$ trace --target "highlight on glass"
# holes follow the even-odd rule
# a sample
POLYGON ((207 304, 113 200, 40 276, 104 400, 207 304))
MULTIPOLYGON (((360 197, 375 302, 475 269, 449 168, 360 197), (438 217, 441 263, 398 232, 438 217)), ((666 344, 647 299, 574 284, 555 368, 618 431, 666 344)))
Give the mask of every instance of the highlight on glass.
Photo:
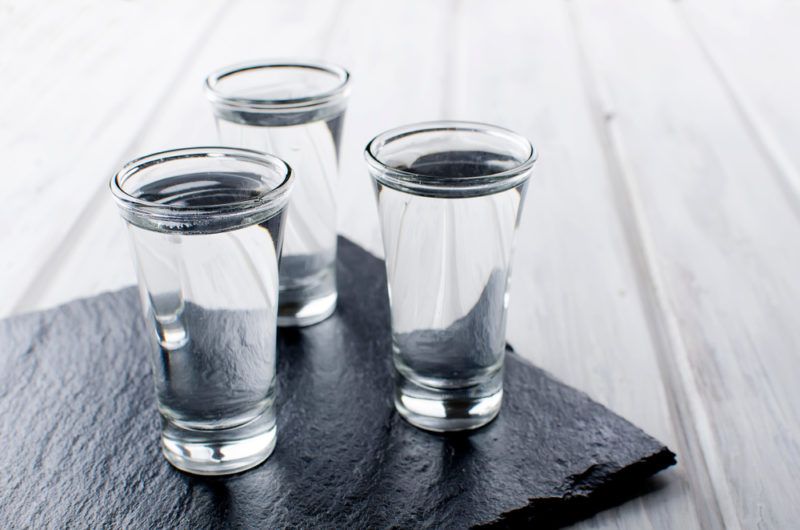
POLYGON ((263 462, 272 452, 276 442, 276 324, 278 297, 278 267, 287 205, 294 178, 288 164, 273 156, 249 150, 209 147, 160 152, 130 162, 110 181, 111 191, 127 225, 147 329, 158 408, 162 418, 161 448, 168 461, 181 470, 202 475, 219 475, 242 471, 263 462))
POLYGON ((511 262, 515 235, 536 153, 529 140, 503 128, 472 122, 441 121, 409 125, 380 134, 368 144, 365 154, 377 196, 389 289, 395 381, 394 400, 397 410, 410 424, 432 431, 457 431, 477 428, 490 422, 499 413, 502 401, 506 319, 511 262))
POLYGON ((280 300, 278 323, 282 326, 306 326, 322 321, 334 312, 337 300, 336 277, 336 200, 339 149, 343 123, 350 88, 348 71, 340 67, 324 63, 289 61, 272 61, 234 65, 211 74, 206 81, 206 93, 213 107, 220 142, 225 145, 254 149, 275 154, 288 162, 297 177, 286 227, 284 255, 280 267, 280 300))

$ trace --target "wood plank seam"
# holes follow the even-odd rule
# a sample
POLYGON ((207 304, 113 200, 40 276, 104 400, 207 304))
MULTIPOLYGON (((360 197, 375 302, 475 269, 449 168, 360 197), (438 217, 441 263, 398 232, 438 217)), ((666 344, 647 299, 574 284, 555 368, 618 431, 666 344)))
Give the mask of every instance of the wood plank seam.
MULTIPOLYGON (((321 47, 320 51, 318 52, 320 56, 324 56, 326 50, 330 49, 330 48, 334 42, 337 30, 342 23, 344 14, 353 0, 337 0, 336 6, 333 10, 334 15, 324 36, 320 39, 321 47)), ((347 65, 341 65, 346 68, 347 68, 347 65)))
MULTIPOLYGON (((34 276, 30 283, 12 306, 11 315, 31 310, 37 306, 37 302, 50 287, 51 280, 61 263, 65 261, 77 242, 90 228, 97 219, 97 212, 102 200, 110 200, 107 196, 107 180, 103 179, 83 209, 72 224, 63 238, 56 246, 34 276)), ((121 156, 108 173, 109 177, 135 153, 139 140, 150 126, 151 120, 162 109, 174 87, 191 64, 192 59, 197 55, 201 43, 211 35, 224 13, 237 0, 226 0, 199 33, 193 44, 187 48, 187 52, 176 72, 152 107, 141 126, 132 137, 132 141, 120 152, 121 156)))
POLYGON ((448 6, 449 17, 445 21, 445 40, 446 44, 444 52, 445 58, 444 63, 446 67, 444 78, 444 84, 441 94, 441 106, 442 120, 457 119, 457 110, 460 105, 455 83, 457 72, 460 66, 458 59, 457 47, 460 41, 462 4, 462 0, 452 0, 448 6))
POLYGON ((713 73, 728 96, 733 106, 738 112, 747 132, 772 170, 778 183, 784 191, 784 195, 793 213, 800 218, 800 173, 786 153, 785 149, 745 93, 736 82, 718 53, 710 42, 702 36, 680 0, 673 0, 673 5, 681 21, 713 73))
POLYGON ((658 363, 669 402, 670 415, 678 441, 678 455, 688 470, 692 491, 698 498, 698 517, 705 528, 741 528, 726 479, 714 481, 714 477, 725 477, 724 469, 717 455, 711 424, 691 368, 685 343, 676 314, 669 301, 656 258, 644 209, 640 200, 635 178, 625 155, 624 144, 615 121, 615 114, 606 90, 592 65, 582 33, 581 25, 572 2, 566 2, 567 8, 579 56, 582 77, 589 105, 594 111, 596 130, 604 151, 612 187, 634 268, 637 272, 636 280, 651 329, 658 363))

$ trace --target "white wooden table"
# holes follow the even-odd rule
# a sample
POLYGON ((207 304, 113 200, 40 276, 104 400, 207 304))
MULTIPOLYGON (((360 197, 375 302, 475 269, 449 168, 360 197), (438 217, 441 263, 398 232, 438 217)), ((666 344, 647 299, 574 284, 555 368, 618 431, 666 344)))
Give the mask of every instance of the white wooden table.
POLYGON ((340 1, 108 0, 0 1, 0 224, 0 315, 35 310, 135 282, 121 223, 107 191, 107 180, 126 159, 159 149, 216 143, 211 113, 201 88, 205 73, 229 63, 268 57, 321 58, 344 65, 353 73, 354 87, 342 148, 340 232, 381 255, 373 193, 362 160, 362 148, 375 133, 408 122, 445 118, 478 120, 504 125, 532 138, 540 152, 518 239, 508 335, 511 343, 524 355, 667 442, 679 455, 679 466, 660 475, 657 490, 578 525, 605 528, 796 528, 800 517, 800 490, 796 477, 800 462, 800 283, 800 3, 788 1, 700 0, 340 1))

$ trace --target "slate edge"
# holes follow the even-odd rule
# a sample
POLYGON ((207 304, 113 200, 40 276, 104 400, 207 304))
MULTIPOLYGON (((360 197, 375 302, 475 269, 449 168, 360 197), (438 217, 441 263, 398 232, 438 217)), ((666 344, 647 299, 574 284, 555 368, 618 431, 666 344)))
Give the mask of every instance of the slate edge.
MULTIPOLYGON (((537 528, 560 528, 588 518, 611 507, 619 505, 638 496, 653 488, 645 483, 646 479, 677 463, 676 454, 667 447, 620 415, 621 419, 661 446, 659 450, 651 453, 635 462, 616 466, 597 464, 591 466, 583 472, 569 476, 563 485, 564 495, 557 497, 530 499, 526 506, 500 514, 498 518, 472 527, 478 529, 490 529, 513 528, 535 524, 537 528)), ((507 354, 513 355, 522 362, 543 371, 552 380, 565 384, 549 372, 538 367, 518 354, 511 345, 507 343, 507 354)), ((571 387, 585 399, 597 403, 581 390, 571 387)), ((615 415, 613 411, 598 402, 599 406, 615 415)))

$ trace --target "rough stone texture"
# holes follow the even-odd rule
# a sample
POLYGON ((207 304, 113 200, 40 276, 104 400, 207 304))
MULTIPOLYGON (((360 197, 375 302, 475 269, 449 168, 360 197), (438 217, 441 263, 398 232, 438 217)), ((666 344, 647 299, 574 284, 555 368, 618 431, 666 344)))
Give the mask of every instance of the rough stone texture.
POLYGON ((2 527, 115 527, 119 528, 216 527, 431 527, 504 526, 524 522, 546 527, 569 523, 646 490, 648 476, 674 463, 674 455, 663 445, 581 393, 558 382, 509 352, 504 406, 496 422, 469 435, 439 436, 412 428, 394 413, 391 401, 390 344, 383 264, 351 243, 340 240, 340 307, 332 319, 304 330, 281 332, 279 340, 280 399, 278 445, 271 459, 252 471, 226 478, 197 478, 176 471, 159 455, 159 425, 137 296, 132 288, 68 304, 53 310, 11 318, 0 323, 0 520, 2 527))

